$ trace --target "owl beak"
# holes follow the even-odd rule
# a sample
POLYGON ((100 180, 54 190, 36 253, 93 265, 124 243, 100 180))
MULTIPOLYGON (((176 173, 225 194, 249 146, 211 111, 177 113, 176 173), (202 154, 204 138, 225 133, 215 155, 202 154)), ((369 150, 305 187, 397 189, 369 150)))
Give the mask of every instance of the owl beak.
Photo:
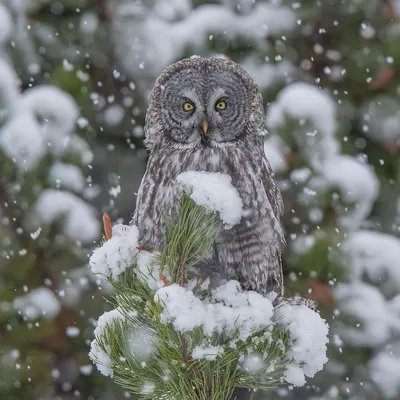
POLYGON ((202 125, 202 128, 205 136, 207 134, 209 126, 208 122, 205 119, 202 125))

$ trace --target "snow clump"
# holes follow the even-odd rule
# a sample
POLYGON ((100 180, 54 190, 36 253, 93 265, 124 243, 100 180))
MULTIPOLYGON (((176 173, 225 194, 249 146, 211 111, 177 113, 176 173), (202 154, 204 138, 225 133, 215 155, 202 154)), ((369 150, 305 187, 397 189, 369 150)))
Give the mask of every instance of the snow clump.
POLYGON ((212 173, 204 172, 188 171, 178 175, 177 179, 178 183, 182 185, 184 192, 189 195, 192 200, 197 204, 205 207, 208 211, 213 212, 217 211, 227 230, 233 226, 239 223, 243 213, 243 203, 236 189, 232 184, 231 176, 220 173, 212 173))

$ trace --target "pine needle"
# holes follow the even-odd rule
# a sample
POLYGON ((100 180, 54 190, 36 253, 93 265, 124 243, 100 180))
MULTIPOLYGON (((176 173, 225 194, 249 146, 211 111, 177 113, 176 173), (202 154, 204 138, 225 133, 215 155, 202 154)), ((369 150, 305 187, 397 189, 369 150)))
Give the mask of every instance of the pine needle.
MULTIPOLYGON (((215 333, 208 339, 210 346, 220 346, 224 351, 213 360, 203 359, 191 359, 193 348, 203 345, 205 338, 201 328, 196 328, 189 332, 177 332, 171 323, 165 323, 162 319, 163 306, 154 296, 145 279, 139 279, 134 264, 122 273, 117 280, 109 280, 116 290, 112 302, 122 312, 123 318, 107 325, 102 334, 96 338, 97 344, 111 359, 114 381, 141 399, 164 400, 230 400, 236 387, 268 390, 281 384, 281 378, 289 361, 286 357, 290 342, 288 333, 276 324, 254 334, 247 341, 240 340, 238 331, 229 336, 215 333), (258 373, 250 373, 241 368, 241 362, 246 355, 254 353, 260 355, 264 366, 258 373), (152 351, 141 353, 135 345, 138 335, 144 335, 150 344, 152 351)), ((206 258, 211 249, 220 225, 217 215, 208 213, 205 208, 197 205, 187 196, 183 196, 180 205, 180 211, 177 216, 165 218, 165 246, 159 258, 160 266, 168 271, 172 281, 168 282, 164 274, 162 279, 164 286, 174 283, 184 284, 187 280, 187 270, 206 258)), ((210 295, 206 290, 205 296, 210 295)))

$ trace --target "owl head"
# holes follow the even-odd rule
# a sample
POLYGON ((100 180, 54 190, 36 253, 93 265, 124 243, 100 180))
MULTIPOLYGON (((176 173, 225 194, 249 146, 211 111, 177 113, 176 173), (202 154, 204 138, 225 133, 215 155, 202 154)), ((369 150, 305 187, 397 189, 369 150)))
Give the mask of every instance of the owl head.
POLYGON ((157 80, 150 97, 149 108, 146 117, 146 142, 150 150, 156 145, 166 143, 185 148, 204 147, 220 147, 233 145, 240 140, 244 140, 250 135, 263 135, 265 131, 262 98, 256 85, 246 71, 237 64, 229 60, 217 58, 206 58, 196 57, 180 61, 166 68, 157 80))

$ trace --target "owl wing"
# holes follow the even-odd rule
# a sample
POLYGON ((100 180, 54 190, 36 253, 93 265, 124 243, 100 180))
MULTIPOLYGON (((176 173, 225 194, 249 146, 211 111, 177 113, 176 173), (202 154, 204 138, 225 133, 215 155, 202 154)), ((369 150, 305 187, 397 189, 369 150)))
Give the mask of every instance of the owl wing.
POLYGON ((276 292, 280 298, 284 292, 282 263, 281 254, 285 245, 285 239, 281 224, 280 223, 280 218, 283 214, 283 201, 281 192, 275 179, 274 178, 274 174, 270 165, 264 154, 262 156, 262 164, 261 171, 262 181, 266 195, 271 206, 275 218, 272 223, 272 228, 276 235, 274 240, 271 245, 271 250, 272 254, 271 263, 268 268, 270 276, 270 283, 267 289, 268 291, 272 290, 276 292))
POLYGON ((268 161, 264 155, 262 155, 262 166, 261 171, 262 181, 269 201, 273 210, 275 217, 279 220, 282 215, 284 210, 284 206, 282 197, 281 192, 275 179, 274 178, 274 174, 270 165, 268 161))

